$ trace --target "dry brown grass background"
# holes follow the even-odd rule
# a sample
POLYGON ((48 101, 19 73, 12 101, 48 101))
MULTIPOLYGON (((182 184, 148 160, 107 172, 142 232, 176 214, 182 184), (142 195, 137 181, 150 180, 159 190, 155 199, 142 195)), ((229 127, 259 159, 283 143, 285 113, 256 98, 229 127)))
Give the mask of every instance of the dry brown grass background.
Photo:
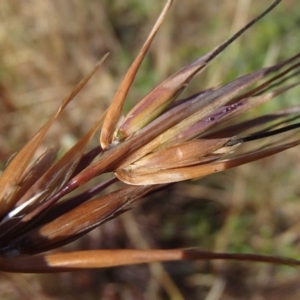
MULTIPOLYGON (((1 0, 0 5, 0 98, 0 157, 3 166, 12 153, 21 147, 58 106, 61 100, 107 51, 111 53, 109 59, 70 106, 60 121, 55 124, 43 146, 59 145, 63 151, 85 133, 110 102, 122 77, 162 7, 161 1, 119 0, 91 0, 39 1, 1 0)), ((155 195, 150 196, 132 211, 106 224, 67 248, 70 249, 119 248, 125 247, 156 248, 202 246, 206 249, 233 252, 250 252, 298 257, 300 229, 299 147, 259 162, 194 182, 177 184, 155 195)), ((184 262, 160 265, 123 267, 106 270, 83 271, 72 274, 38 275, 0 274, 0 299, 259 299, 297 299, 300 294, 299 284, 300 272, 296 269, 260 264, 184 262)), ((271 1, 232 0, 220 1, 189 0, 176 1, 143 66, 129 97, 127 109, 152 87, 165 77, 217 45, 267 6, 271 1)), ((241 40, 231 47, 202 75, 192 82, 190 93, 211 85, 220 83, 288 57, 299 51, 300 4, 295 0, 286 0, 273 12, 248 32, 241 40)), ((299 102, 299 88, 261 108, 261 112, 299 102)))

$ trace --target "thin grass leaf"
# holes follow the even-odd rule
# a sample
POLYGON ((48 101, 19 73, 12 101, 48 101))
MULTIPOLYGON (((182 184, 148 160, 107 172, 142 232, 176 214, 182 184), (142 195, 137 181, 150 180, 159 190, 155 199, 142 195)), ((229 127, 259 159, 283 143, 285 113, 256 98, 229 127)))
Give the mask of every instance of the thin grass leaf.
POLYGON ((142 197, 146 193, 154 188, 150 186, 144 187, 131 186, 114 192, 82 204, 45 225, 38 229, 26 235, 26 237, 16 242, 15 248, 21 250, 21 252, 30 253, 41 252, 46 251, 69 242, 74 239, 110 219, 114 217, 118 214, 127 209, 132 202, 142 197))
POLYGON ((119 120, 121 116, 124 103, 125 99, 134 80, 138 70, 151 44, 163 21, 165 17, 173 2, 172 0, 168 0, 149 35, 137 56, 132 64, 128 70, 113 99, 111 104, 108 110, 102 129, 100 137, 100 143, 103 149, 107 149, 113 138, 113 133, 115 130, 116 125, 119 120))
MULTIPOLYGON (((256 87, 237 97, 233 99, 231 103, 235 103, 241 99, 256 95, 260 95, 268 91, 272 88, 272 89, 279 85, 283 84, 286 81, 290 79, 295 77, 299 71, 288 76, 284 76, 286 75, 292 71, 295 71, 300 65, 300 63, 296 63, 291 66, 285 70, 274 76, 270 79, 264 82, 256 87)), ((294 61, 300 57, 299 53, 291 58, 291 61, 294 61)))
POLYGON ((224 138, 230 136, 236 135, 247 130, 255 128, 255 127, 265 125, 271 122, 275 121, 279 119, 283 119, 280 123, 271 126, 266 129, 271 129, 275 126, 281 125, 287 122, 289 122, 299 118, 300 106, 295 106, 285 109, 276 111, 276 112, 255 118, 250 119, 233 125, 227 126, 221 129, 215 131, 211 133, 206 134, 202 137, 209 138, 224 138), (292 116, 290 119, 286 117, 292 116))
POLYGON ((52 194, 63 186, 70 178, 77 166, 82 156, 87 144, 88 144, 102 123, 104 116, 102 116, 89 132, 82 137, 71 149, 66 152, 64 156, 60 159, 38 180, 35 183, 24 196, 19 200, 18 204, 21 204, 27 201, 41 191, 46 190, 48 191, 47 196, 52 194))
POLYGON ((130 170, 139 170, 140 168, 150 170, 154 172, 164 169, 169 169, 177 167, 191 163, 217 150, 223 146, 230 138, 225 139, 216 139, 206 140, 202 139, 189 141, 176 146, 175 146, 159 151, 147 155, 126 168, 126 169, 130 168, 130 170))
POLYGON ((108 187, 119 181, 115 176, 110 179, 100 183, 77 195, 73 197, 62 200, 55 204, 45 211, 42 218, 38 218, 37 222, 35 222, 35 226, 38 227, 52 221, 82 204, 97 195, 108 187))
POLYGON ((136 264, 169 261, 176 261, 189 260, 193 261, 200 260, 216 260, 218 259, 227 260, 259 262, 277 264, 291 266, 298 266, 300 261, 293 259, 277 256, 271 256, 255 254, 218 253, 206 251, 195 248, 193 249, 177 249, 155 250, 135 250, 131 249, 123 250, 98 250, 82 251, 54 254, 40 255, 28 257, 12 258, 0 259, 0 270, 7 272, 40 273, 63 272, 67 272, 86 269, 104 268, 136 264))
MULTIPOLYGON (((256 96, 248 97, 233 103, 219 108, 211 114, 198 122, 186 130, 182 132, 176 136, 171 140, 167 142, 162 144, 160 148, 164 148, 181 143, 201 135, 208 136, 205 132, 214 127, 227 121, 232 118, 261 105, 269 101, 277 96, 298 85, 299 85, 299 82, 297 83, 282 87, 269 93, 256 96)), ((233 133, 223 137, 226 137, 232 136, 238 133, 233 133)))
POLYGON ((229 159, 202 165, 169 169, 157 171, 154 173, 147 168, 135 170, 129 169, 131 168, 117 170, 115 174, 120 180, 128 184, 141 185, 161 184, 181 181, 205 176, 222 171, 264 158, 296 146, 300 144, 299 140, 294 142, 288 143, 267 149, 252 152, 229 159))
POLYGON ((52 164, 56 158, 57 153, 57 149, 47 149, 34 163, 34 164, 23 176, 23 177, 20 182, 20 188, 11 201, 15 203, 17 203, 21 198, 36 181, 47 171, 52 164))
POLYGON ((4 216, 15 204, 12 200, 14 195, 19 189, 20 180, 35 152, 38 147, 51 126, 71 100, 72 100, 85 85, 94 74, 98 68, 104 61, 108 55, 105 55, 96 65, 89 75, 86 76, 63 101, 57 111, 36 134, 17 154, 12 160, 0 178, 0 218, 4 216))

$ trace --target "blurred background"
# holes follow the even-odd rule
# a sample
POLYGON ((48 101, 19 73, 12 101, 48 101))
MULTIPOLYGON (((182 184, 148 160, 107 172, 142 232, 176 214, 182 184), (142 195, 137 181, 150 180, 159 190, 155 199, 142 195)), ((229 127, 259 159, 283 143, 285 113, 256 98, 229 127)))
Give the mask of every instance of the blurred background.
MULTIPOLYGON (((42 147, 57 145, 64 151, 76 142, 91 126, 109 104, 122 78, 150 30, 163 5, 162 1, 120 0, 69 0, 61 1, 41 0, 0 0, 0 159, 2 169, 12 153, 18 150, 51 115, 64 97, 93 67, 106 52, 110 52, 109 58, 50 131, 42 147)), ((299 258, 300 224, 299 147, 264 160, 195 181, 176 184, 144 199, 129 212, 105 224, 64 249, 69 250, 108 248, 172 248, 201 246, 204 250, 277 255, 299 258)), ((265 264, 203 261, 146 265, 49 275, 0 274, 0 299, 204 299, 209 300, 226 299, 300 299, 300 271, 292 268, 265 264)), ((222 42, 268 6, 273 1, 235 0, 188 0, 175 2, 153 44, 132 88, 125 107, 127 111, 160 81, 222 42)), ((195 79, 184 95, 188 95, 207 87, 225 83, 241 75, 275 63, 299 52, 300 3, 296 0, 285 0, 271 13, 251 29, 214 62, 206 71, 195 79)), ((300 88, 296 88, 250 114, 257 115, 299 103, 300 88)), ((99 142, 96 137, 91 147, 99 142)))

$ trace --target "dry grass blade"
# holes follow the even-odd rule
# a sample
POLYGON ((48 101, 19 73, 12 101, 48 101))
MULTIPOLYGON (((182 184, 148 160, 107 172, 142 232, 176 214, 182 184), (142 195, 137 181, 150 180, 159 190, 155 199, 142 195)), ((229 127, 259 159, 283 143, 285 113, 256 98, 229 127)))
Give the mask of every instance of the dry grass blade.
POLYGON ((190 65, 185 67, 181 70, 163 82, 152 91, 131 110, 125 120, 116 133, 116 141, 121 141, 125 138, 133 134, 153 120, 171 103, 176 99, 196 74, 197 74, 206 66, 211 54, 211 52, 190 65))
POLYGON ((142 47, 136 58, 127 72, 123 81, 116 93, 116 94, 110 106, 105 119, 102 129, 100 137, 100 142, 103 149, 106 149, 112 141, 114 131, 117 123, 122 114, 122 110, 125 99, 131 86, 133 82, 137 72, 151 44, 165 17, 167 12, 171 6, 173 1, 172 0, 168 0, 165 6, 155 24, 146 41, 142 47))
MULTIPOLYGON (((156 171, 154 177, 152 171, 147 168, 135 170, 128 169, 121 169, 116 171, 116 176, 122 181, 128 184, 141 185, 161 184, 166 183, 182 181, 184 180, 206 176, 210 174, 218 172, 254 161, 274 154, 296 146, 300 144, 300 142, 296 141, 267 149, 249 153, 226 160, 202 165, 169 169, 165 170, 156 171)), ((198 162, 196 158, 195 163, 198 162)))
POLYGON ((37 148, 48 131, 51 126, 61 113, 68 104, 78 93, 85 85, 93 75, 101 64, 103 63, 107 56, 106 54, 99 63, 95 67, 90 74, 85 77, 64 100, 57 111, 37 133, 20 151, 12 160, 2 175, 0 179, 0 217, 4 215, 13 207, 15 203, 11 200, 16 192, 19 190, 19 186, 20 180, 22 176, 34 154, 37 148))
POLYGON ((274 126, 285 124, 289 122, 294 120, 299 119, 300 106, 296 106, 277 111, 271 114, 266 114, 268 115, 261 116, 240 122, 237 124, 226 126, 225 127, 203 135, 204 138, 222 138, 230 136, 236 135, 247 130, 255 128, 255 127, 265 125, 269 123, 277 120, 282 119, 278 124, 272 125, 269 129, 274 128, 274 126))
POLYGON ((279 257, 277 256, 268 256, 253 254, 217 253, 199 250, 197 249, 178 249, 156 250, 105 250, 83 251, 67 253, 41 255, 35 256, 10 259, 0 259, 0 266, 2 270, 9 272, 39 273, 48 272, 67 272, 91 268, 101 268, 110 267, 153 262, 191 260, 209 260, 224 259, 229 260, 259 262, 294 266, 298 266, 300 263, 298 260, 279 257))
POLYGON ((56 158, 57 152, 57 150, 53 149, 49 149, 44 152, 39 159, 37 159, 33 166, 25 173, 22 180, 19 184, 20 188, 16 194, 15 194, 13 199, 12 197, 12 202, 18 206, 22 203, 18 203, 19 199, 23 198, 22 197, 35 182, 48 170, 56 158))
MULTIPOLYGON (((287 64, 291 63, 290 59, 288 61, 275 65, 241 77, 218 89, 213 91, 207 95, 202 98, 200 102, 195 102, 192 106, 192 112, 187 117, 185 112, 181 121, 158 137, 157 140, 160 140, 160 144, 161 142, 169 140, 178 134, 186 130, 188 130, 193 126, 200 120, 204 118, 209 118, 209 113, 212 112, 228 102, 235 96, 243 90, 247 88, 253 84, 264 78, 270 74, 279 70, 287 64)), ((262 102, 269 100, 275 96, 297 85, 298 83, 294 84, 269 93, 265 95, 257 96, 262 102)), ((147 145, 147 147, 157 147, 154 140, 152 140, 153 145, 147 145)), ((180 115, 179 111, 177 115, 180 115)), ((297 59, 298 57, 293 58, 297 59)), ((255 101, 255 97, 253 100, 255 101)))
MULTIPOLYGON (((197 137, 198 136, 213 138, 214 135, 209 134, 205 134, 206 131, 224 122, 229 120, 234 117, 263 104, 288 90, 298 85, 300 83, 295 83, 278 89, 268 93, 250 97, 246 98, 225 106, 220 107, 211 114, 202 119, 192 126, 186 130, 180 133, 176 136, 170 140, 161 145, 159 148, 164 148, 172 146, 197 137)), ((227 137, 232 136, 238 133, 242 132, 242 127, 240 127, 240 123, 234 126, 238 129, 232 132, 226 130, 226 136, 224 131, 221 137, 227 137)), ((250 123, 249 125, 250 129, 251 127, 250 123)), ((224 130, 227 128, 222 128, 224 130)), ((284 115, 287 116, 287 113, 284 115)), ((215 137, 219 137, 218 135, 215 137)))
POLYGON ((193 163, 199 159, 217 150, 223 146, 230 138, 226 139, 212 139, 208 140, 202 139, 185 142, 177 146, 170 147, 164 150, 158 151, 145 156, 139 160, 135 163, 125 168, 125 169, 136 170, 142 169, 154 172, 164 169, 169 169, 179 167, 180 165, 187 166, 190 162, 193 163))
POLYGON ((17 244, 16 248, 21 249, 23 252, 28 253, 43 252, 63 244, 67 243, 90 230, 121 213, 123 211, 127 209, 132 202, 138 199, 151 190, 154 187, 140 187, 134 186, 132 187, 128 187, 82 204, 59 217, 38 229, 33 231, 19 241, 16 242, 17 244))
MULTIPOLYGON (((68 181, 76 168, 82 156, 86 146, 90 141, 101 124, 103 120, 104 116, 103 116, 84 137, 79 140, 69 151, 46 172, 43 175, 40 179, 36 181, 24 196, 19 200, 18 204, 24 203, 43 191, 47 191, 47 193, 41 194, 41 197, 38 197, 35 202, 40 203, 45 199, 56 192, 58 190, 68 181)), ((47 206, 41 206, 35 211, 27 214, 26 221, 33 217, 41 211, 47 208, 47 206)))

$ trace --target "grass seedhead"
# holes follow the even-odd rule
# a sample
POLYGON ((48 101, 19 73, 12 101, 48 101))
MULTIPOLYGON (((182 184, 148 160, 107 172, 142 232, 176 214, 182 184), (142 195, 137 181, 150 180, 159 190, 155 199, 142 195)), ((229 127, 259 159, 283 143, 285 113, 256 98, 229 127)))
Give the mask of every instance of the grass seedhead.
POLYGON ((224 85, 210 87, 187 98, 179 99, 181 93, 192 79, 208 66, 213 60, 255 23, 272 10, 281 1, 276 1, 264 12, 223 43, 205 55, 175 73, 152 90, 128 113, 123 122, 119 123, 126 98, 142 62, 173 1, 168 0, 144 44, 125 76, 106 114, 68 151, 57 159, 57 148, 49 148, 36 161, 32 162, 35 153, 50 128, 70 101, 74 98, 108 56, 106 54, 89 75, 85 77, 63 101, 57 111, 36 134, 16 155, 10 162, 0 179, 0 270, 8 272, 56 272, 162 261, 223 259, 291 265, 299 265, 299 261, 280 257, 249 254, 234 254, 207 252, 200 249, 136 250, 103 250, 48 254, 43 253, 70 243, 100 225, 130 209, 133 204, 144 196, 171 183, 202 177, 261 159, 299 145, 300 141, 295 134, 285 135, 285 139, 256 145, 252 150, 239 150, 244 143, 257 141, 293 130, 294 134, 300 124, 293 122, 299 117, 300 105, 256 118, 238 120, 233 124, 234 119, 298 85, 298 81, 285 83, 299 74, 300 53, 284 61, 240 77, 224 85), (86 153, 89 143, 101 126, 100 145, 86 153))

